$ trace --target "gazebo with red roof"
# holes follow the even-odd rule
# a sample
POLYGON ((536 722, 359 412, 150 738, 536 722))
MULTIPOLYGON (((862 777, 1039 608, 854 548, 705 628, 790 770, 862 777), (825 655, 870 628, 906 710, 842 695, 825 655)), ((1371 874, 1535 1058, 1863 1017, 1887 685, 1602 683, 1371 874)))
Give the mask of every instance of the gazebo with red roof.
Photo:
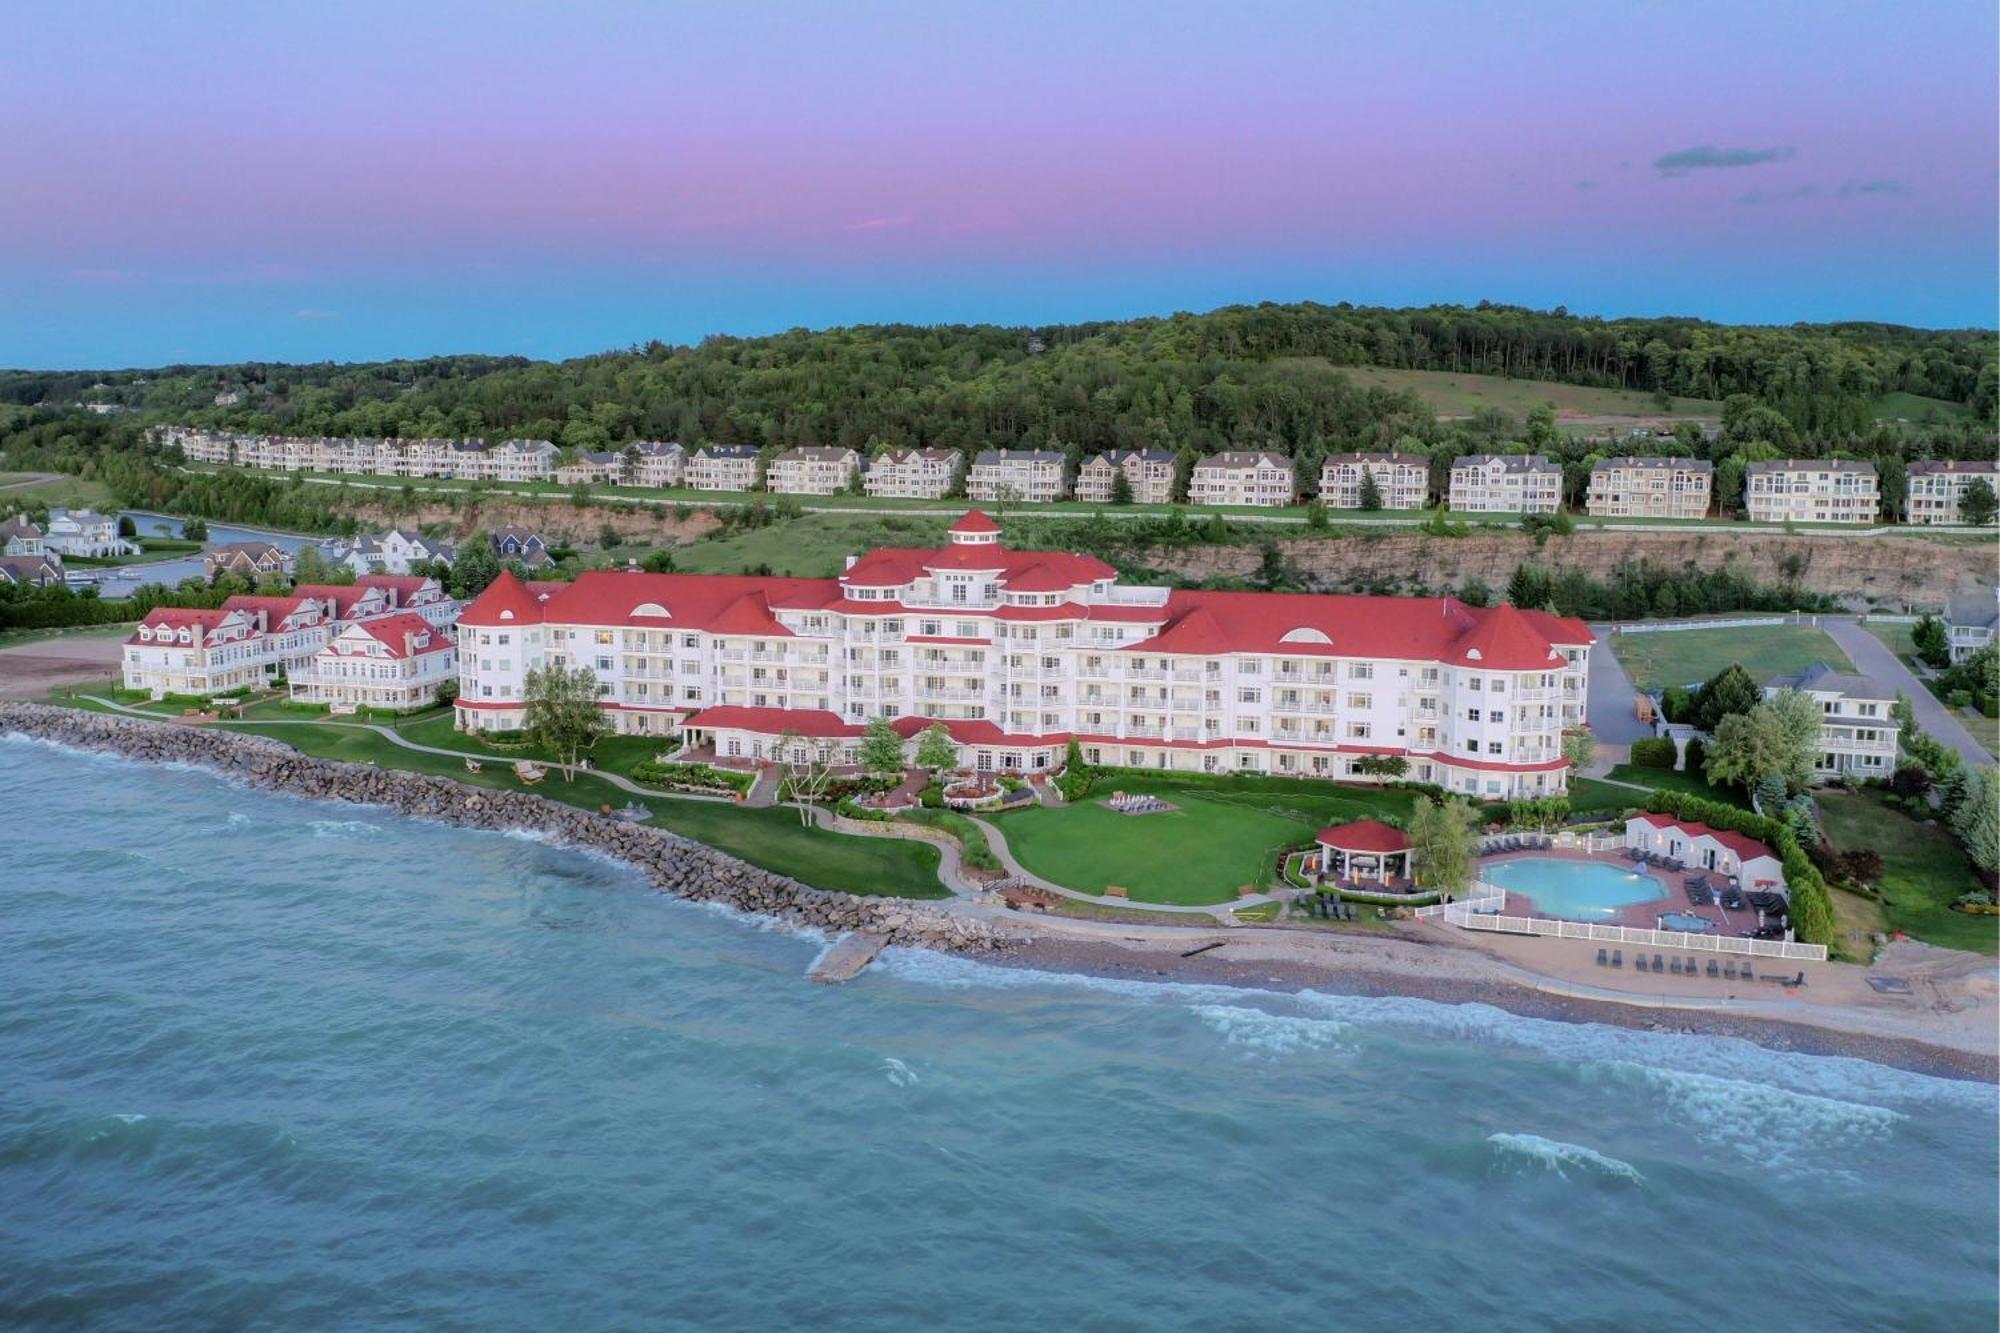
POLYGON ((1320 848, 1321 874, 1351 880, 1367 879, 1384 880, 1392 878, 1388 868, 1393 861, 1400 857, 1400 877, 1409 878, 1414 857, 1410 841, 1403 831, 1376 819, 1364 819, 1320 829, 1315 839, 1320 848))

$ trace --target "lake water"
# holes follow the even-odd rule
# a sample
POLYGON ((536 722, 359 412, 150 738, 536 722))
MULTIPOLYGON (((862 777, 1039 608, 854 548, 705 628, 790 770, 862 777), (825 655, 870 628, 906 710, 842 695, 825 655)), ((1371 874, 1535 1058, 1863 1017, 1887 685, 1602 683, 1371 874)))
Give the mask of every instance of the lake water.
POLYGON ((686 1326, 726 1328, 1979 1328, 1995 1325, 1995 1096, 1990 1088, 1714 1039, 1527 1020, 1478 1006, 1065 979, 904 952, 839 989, 802 980, 821 943, 655 895, 619 865, 532 842, 254 792, 194 770, 150 768, 11 739, 0 747, 0 1170, 0 1327, 574 1329, 686 1326))
MULTIPOLYGON (((137 565, 107 567, 88 571, 101 588, 103 597, 126 597, 134 588, 149 583, 176 584, 185 578, 205 575, 205 563, 199 554, 165 560, 144 562, 137 565)), ((317 539, 308 536, 255 530, 212 521, 206 542, 209 547, 237 542, 269 541, 290 553, 317 539)), ((121 511, 121 517, 132 517, 139 536, 179 537, 183 531, 184 519, 141 511, 121 511)))

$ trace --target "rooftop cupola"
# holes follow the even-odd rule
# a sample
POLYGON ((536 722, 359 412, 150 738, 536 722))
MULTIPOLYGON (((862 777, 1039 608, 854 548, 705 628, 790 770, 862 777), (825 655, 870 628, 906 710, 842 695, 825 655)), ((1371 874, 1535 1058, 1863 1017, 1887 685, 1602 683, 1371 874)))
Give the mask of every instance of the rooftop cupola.
POLYGON ((949 528, 949 543, 954 546, 998 546, 1001 536, 1001 527, 981 511, 973 510, 968 512, 949 528))

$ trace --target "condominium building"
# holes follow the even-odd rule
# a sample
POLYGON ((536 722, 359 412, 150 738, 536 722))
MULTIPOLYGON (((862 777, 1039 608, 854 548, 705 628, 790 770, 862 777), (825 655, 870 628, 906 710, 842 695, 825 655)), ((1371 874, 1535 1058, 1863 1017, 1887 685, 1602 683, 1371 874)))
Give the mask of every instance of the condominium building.
POLYGON ((1497 455, 1471 455, 1454 460, 1450 472, 1448 507, 1452 512, 1520 514, 1555 513, 1561 508, 1562 468, 1541 454, 1497 455))
POLYGON ((1909 523, 1924 525, 1965 523, 1960 504, 1966 489, 1976 481, 1984 482, 1990 494, 2000 490, 2000 463, 1988 460, 1915 461, 1907 466, 1907 519, 1909 523))
POLYGON ((492 449, 493 475, 496 480, 519 482, 551 479, 560 450, 548 440, 510 439, 492 449))
POLYGON ((783 451, 770 462, 766 474, 766 489, 774 493, 828 496, 846 492, 852 487, 859 474, 861 459, 856 450, 833 446, 800 446, 783 451))
POLYGON ((1115 496, 1118 475, 1124 477, 1133 503, 1164 504, 1171 503, 1175 469, 1175 456, 1171 451, 1160 449, 1109 450, 1092 456, 1078 469, 1074 490, 1075 500, 1108 504, 1115 496))
POLYGON ((1048 502, 1062 500, 1067 494, 1067 462, 1063 453, 1049 450, 986 450, 976 455, 967 477, 966 492, 969 499, 991 503, 1048 502))
POLYGON ((1954 664, 1962 662, 1993 642, 2000 622, 2000 590, 1989 587, 1955 593, 1949 598, 1945 619, 1948 637, 1950 660, 1954 664))
POLYGON ((171 693, 203 696, 269 685, 278 679, 309 672, 317 656, 344 627, 407 615, 446 637, 459 609, 434 580, 413 576, 368 576, 350 585, 301 585, 283 596, 231 596, 218 610, 156 607, 125 642, 121 669, 125 688, 146 691, 155 699, 171 693))
POLYGON ((1324 461, 1319 481, 1319 501, 1331 509, 1361 509, 1364 476, 1372 476, 1383 510, 1414 510, 1426 508, 1429 498, 1429 460, 1426 456, 1396 452, 1352 452, 1329 455, 1324 461))
POLYGON ((1871 461, 1827 459, 1823 460, 1782 460, 1751 462, 1745 466, 1745 509, 1751 521, 1772 523, 1801 522, 1871 524, 1879 520, 1879 491, 1877 471, 1871 461))
POLYGON ((1836 671, 1820 662, 1802 674, 1772 677, 1763 688, 1767 698, 1789 688, 1810 695, 1821 708, 1822 720, 1814 771, 1820 780, 1844 774, 1859 777, 1886 777, 1895 769, 1900 727, 1893 715, 1894 691, 1870 678, 1836 671))
POLYGON ((870 497, 938 499, 949 495, 957 487, 964 462, 963 454, 955 450, 940 448, 890 449, 867 464, 863 487, 870 497))
POLYGON ((1231 451, 1210 456, 1196 463, 1191 472, 1188 490, 1188 502, 1195 505, 1281 507, 1292 504, 1296 496, 1296 475, 1291 460, 1279 454, 1263 451, 1231 451))
POLYGON ((757 481, 758 449, 747 445, 711 445, 696 449, 686 461, 683 484, 695 490, 738 492, 751 490, 757 481))
POLYGON ((1712 464, 1708 461, 1676 457, 1625 457, 1603 459, 1594 464, 1590 473, 1586 501, 1587 514, 1600 517, 1699 519, 1707 516, 1712 494, 1712 464))
POLYGON ((885 718, 906 738, 937 722, 954 738, 963 765, 988 772, 1059 768, 1073 738, 1091 763, 1193 772, 1256 772, 1357 780, 1368 756, 1405 758, 1408 778, 1483 797, 1519 797, 1563 791, 1562 728, 1582 722, 1593 635, 1581 622, 1504 605, 1481 610, 1452 599, 1193 591, 1123 584, 1114 569, 1089 555, 1007 549, 994 521, 974 511, 955 524, 944 547, 874 549, 831 579, 589 571, 570 584, 531 584, 503 575, 459 619, 459 727, 508 732, 523 726, 527 672, 553 664, 589 668, 599 679, 606 716, 620 733, 684 735, 693 754, 727 761, 778 757, 788 733, 835 757, 851 757, 868 721, 885 718))
POLYGON ((301 702, 329 704, 337 708, 373 708, 405 712, 435 704, 443 687, 456 680, 456 642, 450 629, 438 629, 419 616, 406 612, 344 626, 313 658, 308 668, 289 677, 290 695, 301 702))
POLYGON ((677 442, 642 441, 625 445, 621 453, 626 465, 626 475, 620 479, 637 486, 660 488, 678 487, 684 483, 686 453, 677 442))
POLYGON ((552 478, 556 483, 567 486, 616 484, 622 474, 623 460, 619 454, 613 451, 578 450, 573 458, 566 462, 559 462, 553 469, 552 478))

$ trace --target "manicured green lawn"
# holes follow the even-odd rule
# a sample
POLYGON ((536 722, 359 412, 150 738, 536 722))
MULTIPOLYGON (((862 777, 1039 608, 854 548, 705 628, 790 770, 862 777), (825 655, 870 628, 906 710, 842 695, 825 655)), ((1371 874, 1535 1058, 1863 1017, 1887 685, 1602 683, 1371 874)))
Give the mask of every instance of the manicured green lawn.
MULTIPOLYGON (((0 629, 0 648, 64 639, 123 639, 129 636, 137 621, 106 624, 50 628, 0 629)), ((116 664, 106 663, 108 671, 116 664)))
POLYGON ((746 529, 672 549, 677 571, 734 574, 766 566, 781 575, 826 578, 840 574, 851 555, 879 547, 941 545, 948 519, 922 516, 809 514, 756 529, 746 529))
POLYGON ((1949 904, 1979 884, 1969 861, 1955 840, 1937 823, 1921 823, 1883 804, 1878 793, 1865 790, 1849 794, 1826 794, 1819 797, 1823 826, 1831 843, 1840 849, 1871 848, 1880 852, 1885 862, 1882 911, 1886 927, 1935 945, 1992 954, 2000 944, 2000 918, 1950 911, 1949 904))
POLYGON ((1320 826, 1371 815, 1406 816, 1412 802, 1408 793, 1276 779, 1200 783, 1159 776, 1122 772, 1101 776, 1090 798, 1060 809, 1033 807, 994 817, 1016 857, 1026 869, 1057 884, 1099 895, 1110 885, 1124 886, 1134 902, 1205 904, 1228 901, 1244 883, 1262 889, 1274 881, 1275 855, 1280 848, 1309 841, 1320 826), (1118 814, 1103 801, 1116 791, 1156 793, 1180 808, 1172 812, 1138 816, 1118 814))
POLYGON ((1640 690, 1658 690, 1672 684, 1693 685, 1707 680, 1731 664, 1740 664, 1759 685, 1773 675, 1797 673, 1822 660, 1836 670, 1851 671, 1853 666, 1830 637, 1812 625, 1788 625, 1621 634, 1611 636, 1609 646, 1640 690))
MULTIPOLYGON (((939 852, 924 843, 865 838, 802 827, 795 811, 788 808, 746 808, 730 804, 661 798, 641 801, 655 812, 653 823, 814 887, 857 894, 936 899, 948 893, 938 878, 939 852)), ((466 771, 461 759, 406 750, 367 730, 329 722, 307 726, 261 723, 230 724, 230 729, 268 736, 315 756, 439 775, 464 784, 504 790, 527 790, 505 766, 490 765, 477 775, 466 771)), ((532 789, 538 794, 586 808, 624 805, 632 796, 602 780, 583 775, 569 782, 553 775, 532 789)))
MULTIPOLYGON (((1735 788, 1712 786, 1699 773, 1645 768, 1627 764, 1613 766, 1607 776, 1615 782, 1634 783, 1660 790, 1683 793, 1746 809, 1750 808, 1748 796, 1735 788)), ((1637 798, 1640 793, 1629 793, 1637 798)))
POLYGON ((1569 796, 1573 810, 1578 812, 1597 811, 1616 811, 1635 806, 1644 799, 1644 792, 1590 778, 1572 778, 1569 783, 1569 796))

